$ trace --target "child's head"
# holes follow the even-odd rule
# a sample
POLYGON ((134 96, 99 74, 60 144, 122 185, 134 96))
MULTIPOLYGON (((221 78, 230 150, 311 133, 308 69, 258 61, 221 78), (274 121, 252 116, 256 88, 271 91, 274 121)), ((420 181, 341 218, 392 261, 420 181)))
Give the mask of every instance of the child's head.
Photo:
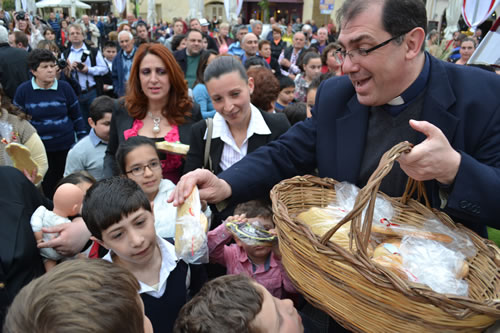
POLYGON ((63 178, 58 182, 56 186, 56 191, 59 186, 60 186, 67 183, 77 185, 85 194, 89 188, 96 182, 95 178, 89 173, 86 171, 79 171, 70 174, 63 178))
POLYGON ((120 144, 116 153, 116 159, 121 175, 135 181, 141 188, 147 196, 150 201, 153 201, 159 190, 160 183, 162 178, 162 169, 159 155, 154 142, 152 140, 142 136, 135 136, 128 139, 120 144))
POLYGON ((82 216, 91 234, 100 241, 104 241, 110 230, 117 226, 130 217, 145 212, 153 213, 150 202, 139 186, 132 180, 122 177, 113 177, 96 182, 87 192, 84 198, 82 210, 82 216))
POLYGON ((103 56, 109 61, 113 61, 113 60, 117 53, 117 46, 115 42, 113 41, 108 41, 104 44, 103 51, 103 56))
POLYGON ((118 266, 103 260, 78 259, 64 262, 40 277, 32 281, 21 290, 14 300, 7 315, 3 329, 3 333, 31 332, 38 333, 61 332, 72 332, 79 333, 90 332, 97 333, 120 332, 128 333, 145 332, 152 332, 151 322, 145 315, 142 301, 138 294, 140 288, 137 279, 128 271, 118 266), (109 312, 111 316, 102 315, 109 312))
POLYGON ((211 62, 207 67, 204 74, 205 85, 212 100, 213 105, 216 110, 225 120, 231 129, 234 126, 241 126, 248 123, 251 113, 250 100, 250 96, 253 91, 254 87, 253 79, 248 77, 245 70, 240 60, 232 56, 220 56, 211 62))
POLYGON ((265 39, 260 41, 259 42, 258 46, 259 50, 259 55, 264 58, 266 59, 270 57, 271 57, 271 42, 265 39))
POLYGON ((295 87, 295 83, 294 82, 290 77, 286 76, 282 76, 279 80, 280 86, 280 92, 278 96, 278 101, 281 105, 286 106, 292 102, 294 98, 295 87))
POLYGON ((304 77, 307 81, 311 81, 321 73, 321 60, 320 56, 317 52, 313 51, 307 51, 303 57, 300 66, 304 73, 304 77))
POLYGON ((102 140, 106 142, 109 140, 109 133, 112 114, 113 108, 114 110, 115 100, 108 96, 103 95, 98 97, 92 102, 90 106, 88 122, 91 127, 94 131, 97 136, 102 140))
POLYGON ((281 300, 272 296, 265 288, 245 275, 227 275, 215 279, 205 284, 198 294, 181 309, 175 325, 174 331, 178 333, 199 332, 213 333, 226 332, 240 332, 244 333, 267 332, 300 333, 304 331, 300 316, 294 307, 292 301, 287 299, 281 300))
POLYGON ((308 118, 312 117, 312 110, 315 104, 316 93, 321 83, 322 82, 334 76, 335 76, 335 74, 331 72, 327 72, 319 75, 314 79, 312 81, 309 86, 307 90, 306 98, 307 106, 307 116, 308 118))
POLYGON ((260 221, 261 225, 264 229, 269 230, 274 228, 274 224, 272 218, 273 215, 271 207, 268 201, 264 200, 252 200, 247 202, 243 203, 237 205, 234 211, 234 215, 240 215, 245 214, 247 219, 251 222, 254 221, 260 221))
POLYGON ((284 108, 283 112, 287 117, 291 125, 293 125, 298 122, 305 120, 307 117, 307 107, 306 103, 301 102, 297 102, 289 105, 284 108))
MULTIPOLYGON (((274 228, 274 224, 272 220, 272 210, 268 203, 262 200, 253 200, 238 205, 234 210, 234 214, 237 215, 245 214, 249 223, 258 223, 263 229, 270 230, 274 228)), ((272 250, 272 246, 249 245, 235 237, 236 244, 244 250, 249 258, 255 263, 257 263, 267 259, 272 250)))

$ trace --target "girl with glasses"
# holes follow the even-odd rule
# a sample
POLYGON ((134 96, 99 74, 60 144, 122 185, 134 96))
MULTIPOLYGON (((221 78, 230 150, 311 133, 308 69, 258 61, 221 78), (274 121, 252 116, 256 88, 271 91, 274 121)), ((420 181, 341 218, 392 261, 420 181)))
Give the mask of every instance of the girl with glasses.
POLYGON ((162 163, 154 142, 151 139, 141 136, 130 137, 130 138, 119 145, 116 155, 116 159, 121 175, 134 181, 139 185, 153 205, 156 232, 160 237, 168 239, 174 238, 175 234, 176 207, 166 201, 168 197, 175 187, 174 183, 167 179, 162 179, 162 163))

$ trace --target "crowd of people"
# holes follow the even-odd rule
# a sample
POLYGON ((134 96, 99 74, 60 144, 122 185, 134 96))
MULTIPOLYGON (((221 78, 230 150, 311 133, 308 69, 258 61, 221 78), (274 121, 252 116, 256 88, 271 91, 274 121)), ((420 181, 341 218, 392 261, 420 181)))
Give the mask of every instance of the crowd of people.
POLYGON ((379 189, 392 196, 402 195, 407 177, 424 181, 431 204, 486 238, 486 226, 500 227, 495 196, 500 190, 500 105, 497 95, 500 79, 492 66, 465 66, 482 37, 480 32, 470 37, 457 31, 451 40, 442 40, 438 31, 427 31, 426 9, 420 0, 348 1, 340 7, 337 25, 271 19, 269 25, 257 20, 233 25, 216 20, 175 18, 173 22, 151 25, 129 13, 125 19, 84 15, 77 19, 55 11, 45 19, 22 12, 0 11, 0 178, 2 185, 0 207, 4 220, 0 248, 0 323, 5 319, 4 332, 50 332, 56 327, 74 327, 71 331, 118 332, 339 332, 343 329, 330 317, 310 305, 293 285, 282 264, 279 246, 249 245, 229 232, 227 222, 250 223, 276 234, 268 192, 275 183, 295 175, 312 174, 365 186, 383 153, 398 142, 408 140, 416 146, 401 157, 379 189), (207 237, 210 264, 197 265, 178 258, 175 251, 176 207, 184 202, 195 184, 199 186, 202 211, 212 220, 207 237), (4 147, 14 141, 28 148, 38 169, 17 171, 4 147), (159 149, 156 144, 164 141, 189 145, 187 156, 159 149), (110 320, 84 320, 104 316, 110 320))

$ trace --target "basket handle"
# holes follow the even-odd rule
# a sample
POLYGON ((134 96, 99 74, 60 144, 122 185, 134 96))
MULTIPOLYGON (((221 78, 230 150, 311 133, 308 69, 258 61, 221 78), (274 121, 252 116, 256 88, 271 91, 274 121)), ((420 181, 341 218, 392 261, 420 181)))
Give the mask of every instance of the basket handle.
MULTIPOLYGON (((394 146, 383 155, 376 170, 371 175, 367 183, 359 192, 356 198, 353 209, 338 223, 322 236, 320 242, 324 245, 342 225, 343 225, 351 220, 350 245, 352 249, 352 242, 354 238, 359 248, 366 254, 366 250, 369 242, 375 205, 376 196, 383 179, 391 170, 395 161, 400 157, 402 153, 410 152, 414 145, 406 141, 394 146), (368 204, 368 208, 365 215, 364 224, 361 220, 363 211, 368 204)), ((423 183, 413 180, 410 177, 400 201, 405 204, 417 189, 419 196, 423 196, 429 208, 430 206, 423 183)))

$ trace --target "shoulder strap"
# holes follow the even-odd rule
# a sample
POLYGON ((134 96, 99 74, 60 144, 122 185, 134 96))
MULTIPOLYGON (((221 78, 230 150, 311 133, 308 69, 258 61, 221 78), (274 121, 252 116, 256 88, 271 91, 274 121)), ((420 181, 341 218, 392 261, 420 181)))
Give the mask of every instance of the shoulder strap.
POLYGON ((91 53, 90 59, 91 61, 91 65, 92 67, 96 66, 97 61, 96 60, 97 55, 98 51, 99 50, 93 47, 88 47, 91 53))
POLYGON ((208 117, 205 121, 207 125, 207 135, 205 144, 204 159, 203 167, 207 169, 207 161, 208 163, 208 169, 213 172, 212 163, 212 161, 210 155, 210 150, 212 137, 213 129, 213 119, 208 117))
POLYGON ((71 47, 69 46, 65 51, 64 49, 63 56, 64 54, 64 59, 67 60, 70 52, 71 51, 71 47))

